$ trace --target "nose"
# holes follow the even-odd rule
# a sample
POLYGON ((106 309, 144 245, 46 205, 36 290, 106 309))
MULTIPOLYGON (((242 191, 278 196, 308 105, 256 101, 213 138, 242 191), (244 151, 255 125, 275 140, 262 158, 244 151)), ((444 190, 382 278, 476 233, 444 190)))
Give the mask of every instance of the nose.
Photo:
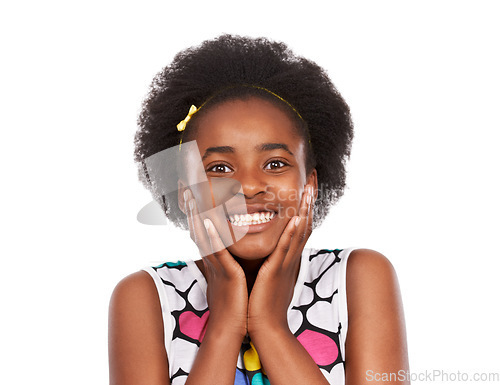
POLYGON ((267 184, 264 177, 255 173, 246 172, 242 172, 235 176, 235 180, 236 179, 240 182, 244 197, 247 199, 251 199, 260 194, 265 193, 267 188, 267 184))

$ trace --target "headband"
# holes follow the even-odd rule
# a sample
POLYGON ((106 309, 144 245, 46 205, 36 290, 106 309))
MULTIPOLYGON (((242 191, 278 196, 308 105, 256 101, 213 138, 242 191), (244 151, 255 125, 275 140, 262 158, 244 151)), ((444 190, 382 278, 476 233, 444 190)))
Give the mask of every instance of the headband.
MULTIPOLYGON (((301 120, 305 122, 303 118, 297 110, 286 100, 272 91, 266 88, 260 86, 244 84, 226 87, 214 95, 210 96, 199 108, 192 104, 187 115, 184 119, 177 124, 177 130, 182 133, 179 145, 179 150, 180 152, 182 141, 182 137, 186 128, 187 124, 191 119, 194 114, 200 110, 203 106, 217 95, 229 89, 239 87, 248 87, 257 89, 262 90, 276 97, 283 102, 289 106, 297 115, 301 120)), ((311 141, 309 137, 309 144, 311 145, 311 141)), ((309 136, 309 130, 307 135, 309 136)))

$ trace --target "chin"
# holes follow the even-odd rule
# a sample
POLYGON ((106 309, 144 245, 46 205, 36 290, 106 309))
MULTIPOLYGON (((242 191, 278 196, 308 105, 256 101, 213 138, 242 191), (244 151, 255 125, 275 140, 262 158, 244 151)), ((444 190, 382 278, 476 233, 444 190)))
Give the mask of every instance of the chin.
POLYGON ((229 252, 234 256, 242 259, 249 260, 256 260, 265 258, 269 256, 274 250, 276 246, 276 242, 272 242, 263 240, 259 242, 252 240, 250 234, 247 234, 246 236, 234 244, 228 247, 229 252))

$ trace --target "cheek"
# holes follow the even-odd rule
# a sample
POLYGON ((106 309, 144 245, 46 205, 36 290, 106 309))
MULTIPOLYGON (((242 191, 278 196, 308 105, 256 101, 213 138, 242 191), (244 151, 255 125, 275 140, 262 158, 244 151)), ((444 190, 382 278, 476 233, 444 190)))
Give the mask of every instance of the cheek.
POLYGON ((212 199, 212 195, 209 183, 206 182, 202 183, 189 185, 189 187, 192 192, 196 202, 198 209, 198 213, 202 213, 213 209, 212 199))
POLYGON ((302 195, 303 187, 296 187, 291 187, 278 189, 275 193, 278 202, 280 206, 280 213, 279 213, 281 217, 290 218, 298 214, 299 209, 302 195))

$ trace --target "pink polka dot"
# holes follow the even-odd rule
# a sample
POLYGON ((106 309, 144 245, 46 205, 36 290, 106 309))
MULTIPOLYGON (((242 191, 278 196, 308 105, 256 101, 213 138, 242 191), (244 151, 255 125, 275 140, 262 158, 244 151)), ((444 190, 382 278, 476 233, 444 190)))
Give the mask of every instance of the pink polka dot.
POLYGON ((209 314, 209 311, 205 312, 201 317, 199 317, 191 311, 187 311, 182 313, 179 317, 179 323, 180 331, 187 336, 198 341, 202 341, 206 331, 206 327, 209 314))
POLYGON ((297 337, 297 339, 303 346, 317 364, 322 366, 331 364, 338 358, 338 348, 336 344, 332 339, 325 335, 311 330, 306 330, 297 337))

